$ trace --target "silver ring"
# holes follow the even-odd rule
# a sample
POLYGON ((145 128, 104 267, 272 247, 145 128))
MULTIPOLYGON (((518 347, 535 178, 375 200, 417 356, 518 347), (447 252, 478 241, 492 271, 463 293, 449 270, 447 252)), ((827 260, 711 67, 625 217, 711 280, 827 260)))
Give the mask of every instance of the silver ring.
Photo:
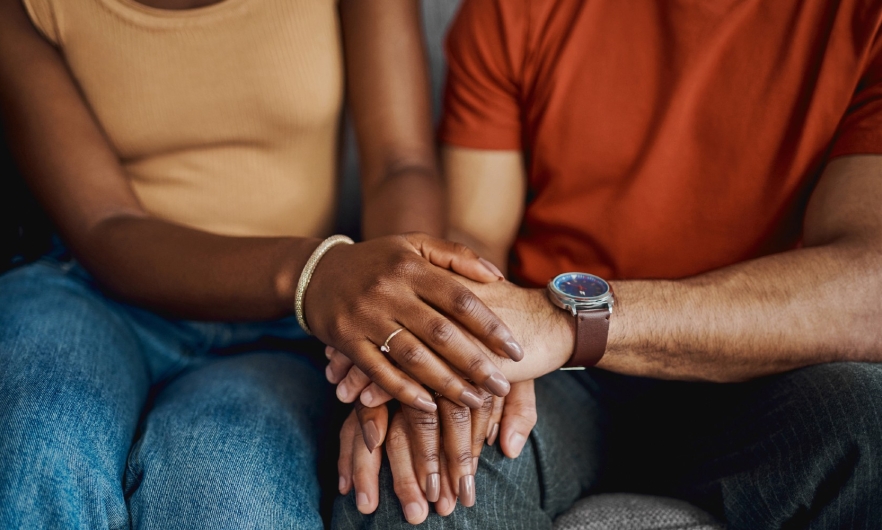
POLYGON ((391 339, 405 329, 403 328, 399 328, 394 331, 388 336, 383 345, 379 347, 379 350, 384 353, 389 353, 390 351, 389 343, 391 339))

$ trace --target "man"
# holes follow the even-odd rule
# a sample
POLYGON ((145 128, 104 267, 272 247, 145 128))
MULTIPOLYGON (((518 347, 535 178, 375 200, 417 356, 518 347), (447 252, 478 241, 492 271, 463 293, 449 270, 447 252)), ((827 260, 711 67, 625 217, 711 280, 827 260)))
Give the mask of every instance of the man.
MULTIPOLYGON (((556 373, 537 381, 538 424, 519 459, 506 461, 496 450, 485 450, 476 479, 477 507, 452 511, 456 528, 545 528, 580 496, 597 491, 632 491, 678 496, 711 511, 733 528, 880 528, 882 516, 882 331, 882 211, 882 4, 868 1, 663 3, 609 0, 468 0, 448 36, 449 76, 440 136, 451 198, 451 235, 508 272, 524 289, 501 283, 471 287, 515 332, 527 352, 521 363, 499 362, 509 382, 535 378, 570 363, 598 367, 578 374, 556 373), (570 312, 557 307, 593 293, 603 303, 570 312), (612 296, 589 274, 610 281, 612 296)), ((360 520, 345 499, 338 502, 338 520, 380 529, 406 526, 397 508, 360 520)), ((408 489, 400 471, 394 477, 399 498, 408 489)), ((430 514, 428 527, 441 527, 442 521, 430 514)), ((394 495, 382 490, 380 505, 394 495)))

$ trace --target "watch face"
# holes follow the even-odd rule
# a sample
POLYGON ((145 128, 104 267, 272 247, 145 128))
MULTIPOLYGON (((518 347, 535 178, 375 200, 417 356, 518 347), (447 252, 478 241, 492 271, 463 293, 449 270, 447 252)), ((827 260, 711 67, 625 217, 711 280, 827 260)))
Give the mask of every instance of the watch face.
POLYGON ((593 298, 602 296, 608 293, 610 289, 606 281, 596 276, 584 273, 566 273, 558 276, 554 279, 552 284, 555 289, 568 297, 575 298, 593 298))

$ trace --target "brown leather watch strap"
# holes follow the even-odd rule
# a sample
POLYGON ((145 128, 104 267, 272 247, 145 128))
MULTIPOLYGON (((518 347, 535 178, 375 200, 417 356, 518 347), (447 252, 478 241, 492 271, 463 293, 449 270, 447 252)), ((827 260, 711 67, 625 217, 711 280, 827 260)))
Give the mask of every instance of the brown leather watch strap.
POLYGON ((579 311, 576 315, 576 334, 573 354, 565 366, 566 368, 577 367, 591 367, 597 364, 603 356, 606 350, 609 326, 609 319, 612 312, 605 308, 603 309, 579 311))

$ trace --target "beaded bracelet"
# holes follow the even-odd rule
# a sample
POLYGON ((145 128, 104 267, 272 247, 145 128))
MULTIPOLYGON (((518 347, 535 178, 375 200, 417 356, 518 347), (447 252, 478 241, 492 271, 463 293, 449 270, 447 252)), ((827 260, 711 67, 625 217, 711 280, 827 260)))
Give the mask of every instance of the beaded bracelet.
POLYGON ((303 308, 305 293, 317 265, 320 260, 328 250, 339 244, 353 244, 354 242, 351 238, 341 235, 334 235, 324 240, 315 250, 312 254, 302 270, 298 283, 295 295, 295 312, 298 322, 301 327, 308 335, 313 335, 306 322, 303 308))

